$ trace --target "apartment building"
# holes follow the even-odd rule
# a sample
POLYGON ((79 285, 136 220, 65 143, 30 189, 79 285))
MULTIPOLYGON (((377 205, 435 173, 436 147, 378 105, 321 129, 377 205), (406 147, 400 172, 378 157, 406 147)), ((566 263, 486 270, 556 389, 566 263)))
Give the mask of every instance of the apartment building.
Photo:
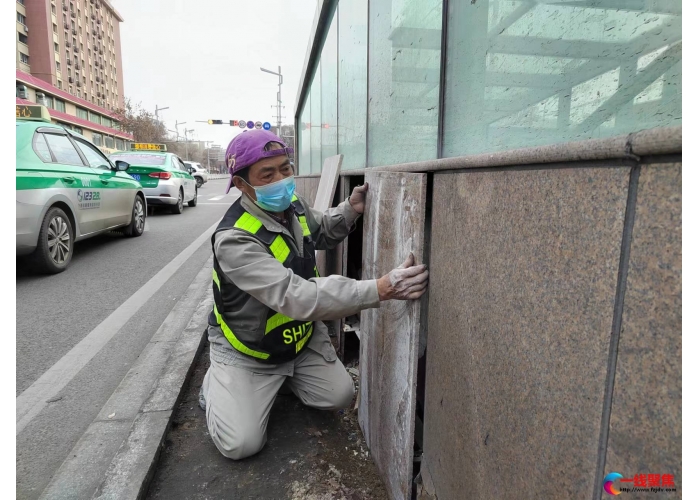
POLYGON ((32 102, 46 105, 49 109, 52 119, 79 131, 99 146, 109 150, 118 149, 122 141, 130 140, 131 136, 120 131, 111 113, 124 105, 124 95, 119 26, 123 19, 108 0, 16 0, 17 51, 16 66, 18 103, 32 102))

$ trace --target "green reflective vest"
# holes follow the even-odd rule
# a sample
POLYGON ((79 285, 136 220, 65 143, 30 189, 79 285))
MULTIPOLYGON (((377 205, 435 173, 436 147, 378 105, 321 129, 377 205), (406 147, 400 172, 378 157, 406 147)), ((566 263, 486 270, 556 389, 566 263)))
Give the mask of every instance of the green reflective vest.
POLYGON ((237 317, 248 300, 257 300, 237 287, 221 270, 214 248, 215 237, 218 232, 235 228, 246 232, 258 239, 282 265, 304 279, 318 277, 315 259, 315 251, 303 206, 295 194, 293 201, 294 212, 302 227, 304 239, 303 257, 295 255, 282 234, 269 231, 258 218, 246 211, 238 200, 230 207, 212 236, 211 241, 214 254, 213 263, 213 291, 215 303, 211 317, 221 329, 225 337, 235 349, 262 362, 276 364, 294 359, 308 343, 314 330, 312 321, 300 321, 268 308, 267 321, 258 331, 253 332, 237 330, 237 317))

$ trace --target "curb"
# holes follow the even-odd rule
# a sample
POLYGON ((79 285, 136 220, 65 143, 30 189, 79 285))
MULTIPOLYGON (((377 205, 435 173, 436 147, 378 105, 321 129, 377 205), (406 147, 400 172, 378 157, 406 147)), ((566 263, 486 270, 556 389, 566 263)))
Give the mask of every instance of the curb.
POLYGON ((138 500, 146 495, 175 409, 180 400, 184 385, 204 344, 206 329, 202 330, 213 303, 213 296, 208 292, 206 297, 200 302, 193 316, 172 350, 171 354, 152 391, 133 422, 128 436, 122 444, 107 470, 104 479, 93 495, 92 499, 109 500, 138 500))

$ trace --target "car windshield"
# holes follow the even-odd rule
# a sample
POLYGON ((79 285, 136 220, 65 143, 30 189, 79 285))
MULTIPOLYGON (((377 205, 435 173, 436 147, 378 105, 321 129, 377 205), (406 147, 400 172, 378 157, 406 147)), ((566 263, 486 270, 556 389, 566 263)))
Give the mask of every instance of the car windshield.
POLYGON ((131 165, 156 166, 164 165, 166 160, 166 155, 144 154, 115 154, 108 157, 114 162, 121 160, 126 162, 131 165))

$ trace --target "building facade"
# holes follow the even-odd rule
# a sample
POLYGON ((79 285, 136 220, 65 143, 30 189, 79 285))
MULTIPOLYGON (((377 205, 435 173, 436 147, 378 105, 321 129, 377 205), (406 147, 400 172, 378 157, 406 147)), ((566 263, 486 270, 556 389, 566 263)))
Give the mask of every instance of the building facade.
POLYGON ((471 2, 432 0, 337 0, 319 2, 316 27, 311 40, 295 109, 299 172, 303 174, 320 172, 323 158, 336 153, 344 154, 343 169, 354 169, 477 154, 614 136, 651 128, 681 124, 681 0, 658 2, 632 1, 587 1, 563 3, 498 0, 471 2))
POLYGON ((320 0, 295 105, 298 194, 311 202, 330 185, 319 181, 324 160, 339 153, 344 156, 334 200, 346 200, 356 185, 370 184, 364 213, 346 240, 333 249, 316 252, 320 275, 341 274, 356 279, 378 279, 402 263, 410 253, 431 269, 428 291, 421 300, 392 304, 333 322, 340 354, 359 346, 360 370, 358 421, 389 498, 429 500, 499 498, 604 498, 611 489, 635 486, 649 474, 649 486, 666 486, 660 491, 682 498, 682 227, 681 0, 320 0))
POLYGON ((47 106, 53 121, 77 130, 98 146, 110 151, 123 148, 132 135, 120 131, 112 112, 123 107, 124 96, 119 24, 124 21, 108 0, 16 0, 17 54, 16 65, 17 103, 39 103, 47 106))

